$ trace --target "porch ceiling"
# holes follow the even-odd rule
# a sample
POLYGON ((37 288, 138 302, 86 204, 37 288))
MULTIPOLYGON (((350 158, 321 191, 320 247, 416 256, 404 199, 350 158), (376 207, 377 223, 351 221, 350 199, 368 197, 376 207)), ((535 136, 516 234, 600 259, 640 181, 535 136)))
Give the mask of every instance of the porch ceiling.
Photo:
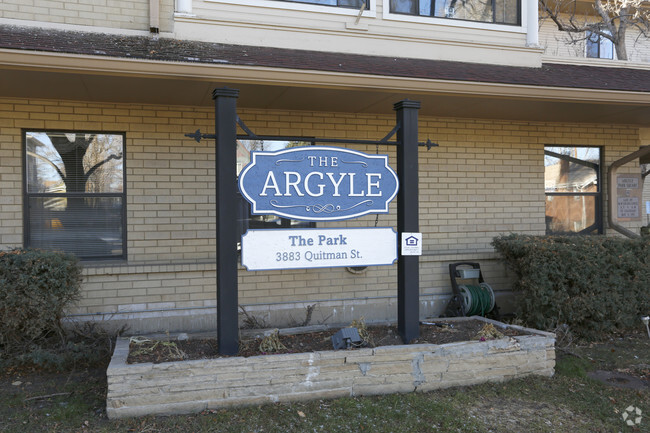
POLYGON ((136 103, 189 106, 212 106, 211 93, 214 88, 226 86, 240 89, 238 107, 272 109, 359 113, 392 113, 392 103, 406 98, 421 101, 421 115, 427 116, 494 119, 529 121, 631 124, 650 127, 650 95, 641 95, 638 101, 620 101, 613 93, 612 102, 604 101, 602 95, 594 100, 577 100, 576 96, 562 98, 561 94, 550 97, 543 92, 538 95, 518 95, 507 86, 503 86, 501 95, 498 88, 488 92, 472 93, 471 88, 463 89, 457 84, 435 89, 427 88, 417 89, 417 84, 403 89, 378 86, 366 88, 362 85, 335 85, 277 82, 253 83, 243 78, 211 79, 204 77, 195 77, 140 75, 70 71, 13 67, 0 70, 0 96, 9 97, 73 100, 92 102, 136 103))
POLYGON ((239 107, 251 108, 306 110, 361 113, 392 113, 392 103, 406 98, 422 101, 421 115, 447 117, 650 125, 650 68, 613 65, 573 65, 549 62, 536 68, 335 53, 210 43, 144 35, 124 35, 0 25, 0 96, 74 100, 96 102, 119 102, 188 106, 210 106, 212 89, 224 86, 240 89, 239 107))

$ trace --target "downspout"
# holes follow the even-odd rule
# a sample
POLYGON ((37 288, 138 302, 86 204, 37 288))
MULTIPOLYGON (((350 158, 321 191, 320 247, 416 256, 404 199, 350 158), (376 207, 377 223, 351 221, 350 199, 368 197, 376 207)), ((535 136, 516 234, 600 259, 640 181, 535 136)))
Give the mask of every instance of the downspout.
POLYGON ((149 21, 150 29, 150 33, 155 34, 159 34, 160 24, 160 0, 149 0, 150 8, 150 23, 149 21))
POLYGON ((608 221, 609 227, 630 238, 637 238, 641 236, 618 224, 617 209, 616 210, 617 197, 614 191, 615 176, 619 167, 625 164, 648 154, 650 154, 650 146, 645 146, 639 150, 628 155, 612 163, 609 168, 608 173, 608 187, 607 185, 609 207, 608 208, 608 221))

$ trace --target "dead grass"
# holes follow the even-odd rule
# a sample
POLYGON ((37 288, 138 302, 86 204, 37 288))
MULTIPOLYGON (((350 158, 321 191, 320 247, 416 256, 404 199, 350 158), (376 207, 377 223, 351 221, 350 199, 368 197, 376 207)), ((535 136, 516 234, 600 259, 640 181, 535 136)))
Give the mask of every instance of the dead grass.
POLYGON ((572 346, 558 353, 557 373, 554 378, 533 377, 507 382, 444 390, 428 393, 355 398, 210 411, 194 415, 155 417, 110 421, 105 416, 106 379, 102 369, 70 372, 56 375, 14 370, 4 371, 0 379, 0 431, 15 432, 210 432, 447 432, 561 432, 573 433, 650 431, 650 388, 624 389, 589 378, 588 372, 598 370, 621 371, 648 382, 650 371, 650 340, 644 332, 610 338, 606 341, 583 346, 572 346), (622 416, 628 406, 638 407, 643 413, 640 425, 628 426, 622 416))

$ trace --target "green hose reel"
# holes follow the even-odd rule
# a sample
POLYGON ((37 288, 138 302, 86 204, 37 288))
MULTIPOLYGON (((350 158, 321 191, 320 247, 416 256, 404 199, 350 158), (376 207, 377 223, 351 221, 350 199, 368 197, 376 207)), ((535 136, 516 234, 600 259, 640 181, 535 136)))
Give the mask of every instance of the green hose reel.
POLYGON ((491 312, 498 317, 498 310, 493 289, 489 284, 485 283, 478 263, 470 262, 462 262, 458 263, 453 263, 449 265, 453 294, 452 299, 450 300, 444 315, 448 317, 465 316, 472 316, 474 315, 485 316, 491 312), (458 280, 462 280, 464 284, 458 284, 458 280))
POLYGON ((493 290, 488 284, 483 282, 478 285, 460 285, 458 286, 461 298, 463 302, 466 316, 470 316, 477 315, 484 316, 495 308, 495 298, 493 290))

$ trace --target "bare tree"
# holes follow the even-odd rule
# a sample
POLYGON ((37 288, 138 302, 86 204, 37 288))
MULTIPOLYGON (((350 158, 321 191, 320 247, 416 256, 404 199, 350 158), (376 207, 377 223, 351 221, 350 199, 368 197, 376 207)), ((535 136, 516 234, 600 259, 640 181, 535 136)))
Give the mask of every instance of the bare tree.
MULTIPOLYGON (((60 136, 50 136, 53 145, 58 152, 65 167, 65 174, 57 168, 58 172, 65 184, 67 192, 86 192, 86 186, 94 173, 111 160, 118 160, 122 158, 122 153, 114 154, 110 152, 102 152, 103 148, 98 147, 89 153, 92 144, 98 137, 94 134, 67 134, 60 136), (90 161, 86 156, 91 156, 90 161)), ((98 190, 104 185, 94 185, 98 190)))
POLYGON ((243 147, 249 151, 263 151, 264 149, 264 144, 263 140, 241 140, 240 142, 243 146, 243 147))
POLYGON ((567 33, 570 43, 576 43, 587 40, 592 34, 612 41, 618 60, 628 60, 626 44, 626 35, 628 30, 635 30, 638 34, 637 39, 641 37, 650 38, 650 3, 646 0, 595 0, 591 3, 584 3, 577 0, 539 0, 543 18, 548 16, 557 26, 558 30, 567 33))
MULTIPOLYGON (((121 178, 117 180, 107 164, 114 160, 118 161, 123 159, 121 141, 117 143, 112 143, 110 138, 104 135, 90 134, 53 134, 49 136, 53 146, 58 153, 63 163, 63 170, 54 165, 55 169, 65 184, 66 192, 70 193, 107 192, 113 188, 122 189, 121 178)), ((99 212, 96 208, 98 199, 74 197, 66 200, 65 214, 61 215, 64 227, 81 227, 89 221, 95 219, 87 213, 92 210, 99 212)))

